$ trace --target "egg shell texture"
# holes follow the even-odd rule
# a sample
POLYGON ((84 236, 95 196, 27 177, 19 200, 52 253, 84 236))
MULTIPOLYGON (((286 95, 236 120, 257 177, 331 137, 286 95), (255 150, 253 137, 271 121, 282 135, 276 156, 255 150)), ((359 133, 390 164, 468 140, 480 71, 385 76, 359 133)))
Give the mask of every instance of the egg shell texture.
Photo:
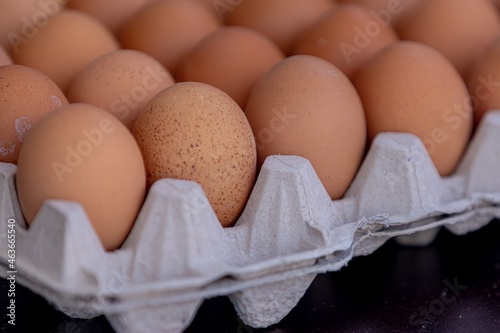
POLYGON ((54 82, 41 73, 29 67, 18 65, 7 65, 5 66, 0 66, 0 162, 12 163, 16 164, 20 150, 26 134, 35 124, 40 119, 51 111, 64 105, 69 104, 65 96, 54 82))
POLYGON ((417 135, 423 142, 440 174, 445 177, 453 172, 467 145, 472 131, 472 108, 466 85, 455 68, 444 56, 434 49, 421 43, 404 41, 394 44, 383 50, 360 69, 356 75, 354 83, 362 100, 367 118, 368 135, 370 142, 379 132, 407 132, 417 135))
POLYGON ((16 178, 17 191, 22 210, 27 222, 31 223, 45 200, 52 199, 75 201, 82 205, 104 247, 108 250, 114 250, 122 244, 131 229, 144 200, 146 183, 144 165, 139 148, 131 134, 120 121, 107 112, 94 106, 82 104, 71 104, 53 111, 45 117, 29 132, 19 156, 16 178))
POLYGON ((137 119, 133 129, 133 133, 141 149, 145 161, 148 187, 161 178, 171 178, 192 180, 200 183, 222 225, 227 226, 233 225, 245 206, 256 177, 256 154, 255 143, 250 126, 241 109, 228 95, 216 88, 203 83, 193 82, 187 82, 176 84, 164 90, 152 99, 137 119))
POLYGON ((105 53, 117 50, 119 46, 118 42, 107 28, 94 18, 86 14, 73 10, 64 10, 53 18, 44 26, 36 31, 32 38, 22 40, 11 54, 15 63, 30 66, 45 74, 59 86, 63 92, 67 92, 73 78, 90 62, 105 53))
POLYGON ((133 50, 120 50, 108 53, 96 59, 87 65, 73 80, 67 95, 70 103, 85 103, 94 105, 110 112, 119 119, 131 130, 134 122, 138 115, 153 96, 174 83, 172 76, 158 61, 145 53, 133 50))
POLYGON ((330 196, 334 199, 341 198, 351 183, 363 158, 366 141, 366 125, 362 105, 358 95, 348 78, 336 67, 324 59, 307 55, 297 55, 285 59, 274 67, 257 82, 248 100, 245 112, 250 123, 256 139, 258 155, 258 163, 260 167, 269 155, 296 155, 306 158, 310 161, 330 196))

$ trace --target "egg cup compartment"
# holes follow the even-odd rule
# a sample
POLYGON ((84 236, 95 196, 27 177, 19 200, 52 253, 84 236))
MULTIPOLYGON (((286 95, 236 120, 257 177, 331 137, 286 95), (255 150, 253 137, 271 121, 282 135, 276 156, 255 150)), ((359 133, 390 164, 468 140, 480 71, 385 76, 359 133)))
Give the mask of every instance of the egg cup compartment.
POLYGON ((131 233, 122 247, 114 252, 105 252, 80 204, 71 202, 50 200, 45 203, 31 227, 27 229, 20 210, 14 183, 16 166, 10 164, 0 164, 0 276, 7 277, 7 219, 16 218, 16 278, 18 282, 44 297, 56 307, 72 317, 87 318, 104 313, 117 332, 180 332, 189 325, 204 299, 227 294, 243 322, 253 327, 266 327, 279 321, 294 308, 318 273, 340 270, 355 256, 370 254, 394 236, 403 244, 424 245, 432 241, 441 225, 458 235, 481 228, 500 214, 500 112, 491 112, 486 117, 470 145, 456 173, 452 177, 440 178, 421 141, 412 134, 382 133, 375 139, 354 181, 343 199, 336 201, 331 200, 309 162, 304 158, 293 156, 272 156, 266 160, 244 211, 234 227, 223 230, 199 184, 190 181, 166 179, 156 182, 149 193, 131 233))

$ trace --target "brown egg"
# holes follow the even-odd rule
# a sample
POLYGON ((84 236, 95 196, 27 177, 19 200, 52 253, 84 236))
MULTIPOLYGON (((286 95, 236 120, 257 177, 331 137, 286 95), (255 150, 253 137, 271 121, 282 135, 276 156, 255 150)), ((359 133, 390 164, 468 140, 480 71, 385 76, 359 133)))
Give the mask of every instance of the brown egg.
POLYGON ((132 135, 120 121, 107 112, 96 107, 83 104, 72 104, 55 110, 39 121, 27 136, 19 156, 16 180, 18 196, 22 211, 28 223, 31 224, 45 200, 52 199, 73 201, 81 204, 103 245, 108 250, 113 250, 121 246, 131 229, 143 202, 145 191, 145 171, 140 151, 132 135))
POLYGON ((500 38, 497 38, 489 47, 483 55, 474 63, 468 76, 467 83, 474 107, 475 124, 478 125, 486 112, 495 109, 495 110, 500 109, 500 38))
POLYGON ((384 49, 361 68, 354 79, 354 83, 362 100, 366 114, 369 140, 373 139, 379 132, 405 132, 414 134, 422 140, 439 173, 443 176, 450 175, 455 169, 467 145, 472 129, 472 112, 467 89, 460 75, 449 61, 437 51, 423 44, 414 42, 399 42, 384 49))
POLYGON ((118 50, 104 55, 96 59, 89 64, 74 78, 67 95, 70 102, 92 104, 112 113, 118 118, 131 130, 138 115, 153 96, 174 83, 172 76, 157 60, 146 54, 135 50, 118 50))
POLYGON ((156 0, 140 9, 118 32, 119 39, 123 47, 142 51, 152 56, 161 62, 173 74, 177 65, 182 58, 205 36, 219 28, 220 24, 215 15, 208 7, 195 1, 177 0, 156 0))
POLYGON ((55 16, 61 9, 61 3, 68 0, 0 0, 0 45, 9 50, 21 41, 25 39, 31 39, 37 33, 39 29, 45 26, 50 18, 55 16))
POLYGON ((67 7, 69 8, 79 10, 88 14, 96 18, 105 25, 112 31, 115 32, 134 15, 136 11, 146 4, 153 0, 108 0, 104 1, 100 0, 69 0, 67 7))
POLYGON ((229 96, 215 87, 200 82, 188 82, 176 84, 164 90, 152 99, 138 118, 134 126, 133 133, 141 149, 146 167, 148 187, 161 178, 174 178, 196 181, 201 185, 222 226, 227 227, 234 224, 245 206, 253 186, 256 174, 256 156, 255 143, 250 126, 243 112, 229 96))
POLYGON ((293 41, 300 32, 318 19, 330 9, 334 6, 330 0, 248 0, 230 1, 224 1, 231 6, 219 8, 219 14, 225 18, 226 25, 236 25, 248 27, 256 30, 267 36, 272 40, 286 53, 287 53, 293 41), (235 2, 235 5, 230 5, 235 2))
POLYGON ((371 13, 362 6, 354 5, 339 5, 309 27, 297 37, 291 50, 291 54, 304 54, 315 55, 331 62, 341 70, 351 79, 358 68, 383 48, 397 41, 398 37, 391 26, 385 25, 381 18, 375 13, 371 13))
POLYGON ((12 64, 12 60, 9 54, 1 47, 0 48, 0 66, 8 65, 12 64))
POLYGON ((233 26, 221 28, 204 38, 183 60, 179 65, 176 72, 176 78, 180 81, 194 81, 203 82, 214 86, 225 92, 231 97, 243 108, 253 86, 257 79, 284 58, 284 54, 273 42, 263 35, 251 29, 233 26))
POLYGON ((337 0, 338 3, 345 4, 354 4, 363 6, 368 9, 372 13, 376 13, 387 25, 390 24, 396 26, 403 21, 423 2, 428 0, 337 0))
POLYGON ((41 73, 29 67, 18 65, 8 65, 0 67, 0 162, 17 164, 18 156, 26 134, 37 121, 52 110, 68 103, 64 95, 55 83, 41 73))
POLYGON ((425 2, 399 25, 397 31, 402 39, 417 41, 429 45, 444 54, 460 72, 462 76, 466 75, 470 65, 500 33, 500 21, 496 10, 490 0, 421 0, 425 2))
POLYGON ((248 100, 245 112, 253 131, 256 140, 258 155, 258 163, 260 167, 269 155, 297 155, 309 160, 332 199, 338 199, 342 197, 353 179, 363 158, 366 140, 366 125, 362 105, 358 95, 348 78, 337 68, 329 62, 317 57, 306 55, 297 55, 285 59, 272 69, 257 82, 248 100))
POLYGON ((65 10, 50 20, 46 25, 30 38, 21 40, 11 54, 15 63, 30 66, 45 74, 57 84, 66 93, 74 76, 82 70, 89 62, 106 53, 117 50, 119 46, 112 34, 100 22, 86 14, 72 10, 65 10))

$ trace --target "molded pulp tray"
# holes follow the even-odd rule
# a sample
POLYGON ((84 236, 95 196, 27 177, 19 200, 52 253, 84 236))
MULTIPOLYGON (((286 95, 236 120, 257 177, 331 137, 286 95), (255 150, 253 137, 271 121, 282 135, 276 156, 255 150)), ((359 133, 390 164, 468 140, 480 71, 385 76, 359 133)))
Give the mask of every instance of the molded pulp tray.
POLYGON ((411 134, 383 133, 376 138, 350 189, 342 200, 332 202, 307 159, 293 156, 274 156, 267 159, 247 205, 235 227, 226 229, 221 227, 200 186, 194 182, 169 179, 160 180, 153 186, 131 233, 121 249, 108 253, 103 250, 81 206, 76 203, 61 201, 47 201, 28 231, 21 213, 14 185, 16 167, 11 164, 0 164, 0 276, 8 276, 7 245, 8 218, 16 219, 16 278, 19 283, 42 295, 56 307, 70 316, 84 318, 105 314, 117 332, 179 332, 188 326, 204 298, 228 294, 242 321, 253 327, 265 327, 278 322, 296 305, 318 273, 339 270, 355 256, 370 254, 393 236, 404 244, 425 245, 432 241, 440 225, 457 234, 463 234, 480 228, 500 215, 500 112, 491 112, 482 123, 456 173, 452 177, 441 178, 432 163, 421 141, 411 134))

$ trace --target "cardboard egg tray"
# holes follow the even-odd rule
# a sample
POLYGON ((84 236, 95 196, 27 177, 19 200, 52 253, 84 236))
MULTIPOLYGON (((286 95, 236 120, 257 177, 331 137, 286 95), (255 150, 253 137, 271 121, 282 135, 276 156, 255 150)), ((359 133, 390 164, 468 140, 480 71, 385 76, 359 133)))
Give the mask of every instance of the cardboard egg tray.
POLYGON ((489 113, 476 133, 456 173, 452 177, 440 178, 421 141, 411 134, 383 133, 375 139, 352 185, 342 200, 332 202, 307 159, 294 156, 273 156, 266 160, 247 205, 235 227, 226 229, 221 227, 200 186, 194 182, 169 179, 160 180, 153 186, 131 233, 122 248, 113 252, 104 252, 80 204, 63 201, 47 201, 28 230, 23 219, 17 199, 14 182, 16 167, 11 164, 0 164, 0 275, 6 277, 9 270, 7 254, 7 220, 16 219, 16 280, 42 296, 69 316, 84 318, 105 314, 116 332, 180 332, 189 325, 204 299, 221 295, 229 296, 243 322, 253 327, 265 327, 278 322, 296 305, 318 273, 340 270, 355 256, 369 255, 393 236, 403 244, 424 245, 432 241, 439 227, 443 226, 456 234, 463 234, 480 228, 500 216, 500 111, 489 113))

